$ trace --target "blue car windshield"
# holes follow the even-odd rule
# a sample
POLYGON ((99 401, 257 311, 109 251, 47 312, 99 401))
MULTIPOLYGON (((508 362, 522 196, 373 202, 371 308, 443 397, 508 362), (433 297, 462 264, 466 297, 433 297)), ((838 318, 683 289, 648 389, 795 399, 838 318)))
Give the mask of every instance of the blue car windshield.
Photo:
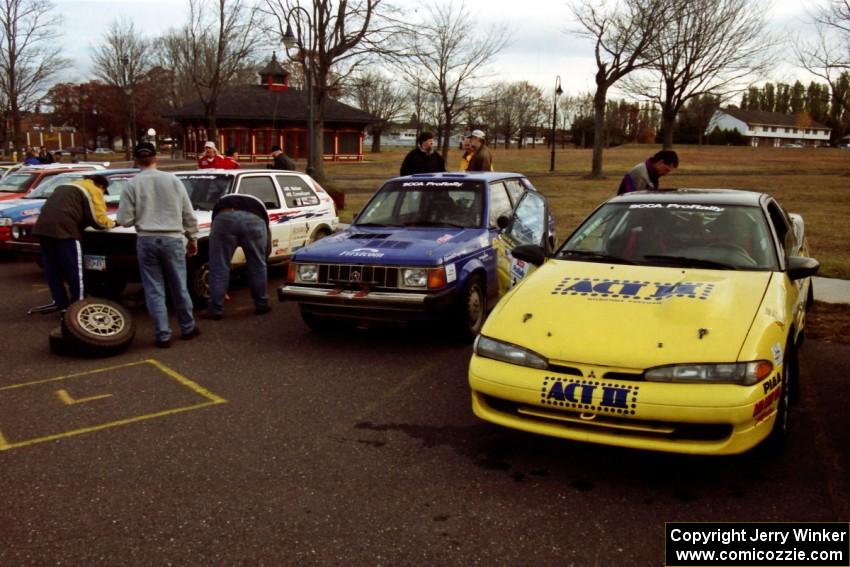
POLYGON ((29 199, 47 199, 54 191, 57 187, 67 182, 77 180, 82 178, 82 174, 71 175, 65 174, 61 174, 50 177, 43 182, 25 197, 29 199))
POLYGON ((691 267, 710 269, 773 270, 779 269, 775 245, 764 214, 759 207, 664 202, 660 203, 612 203, 600 207, 573 233, 556 254, 560 259, 660 266, 691 267))
POLYGON ((484 184, 479 181, 468 181, 424 180, 411 179, 390 182, 384 185, 370 200, 353 223, 357 226, 414 226, 427 227, 431 226, 465 228, 477 228, 482 226, 484 217, 484 184))

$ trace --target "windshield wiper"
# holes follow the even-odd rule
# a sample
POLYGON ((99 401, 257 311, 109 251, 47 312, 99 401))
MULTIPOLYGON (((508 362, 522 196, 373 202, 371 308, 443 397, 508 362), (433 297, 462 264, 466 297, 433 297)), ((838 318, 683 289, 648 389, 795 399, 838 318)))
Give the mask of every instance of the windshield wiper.
POLYGON ((467 228, 463 225, 459 224, 450 222, 442 221, 427 221, 421 220, 419 221, 414 221, 406 222, 402 225, 406 227, 413 226, 426 226, 424 227, 433 226, 446 227, 463 228, 467 228))
POLYGON ((643 259, 651 261, 659 260, 672 262, 683 267, 691 267, 714 268, 738 270, 738 266, 722 262, 697 258, 681 256, 659 255, 646 255, 643 259))
POLYGON ((365 223, 355 223, 354 226, 363 227, 398 227, 403 226, 398 224, 381 223, 371 222, 367 222, 365 223))
POLYGON ((560 257, 573 256, 581 257, 583 260, 615 263, 632 265, 636 262, 619 257, 598 252, 579 250, 566 250, 560 253, 560 257))

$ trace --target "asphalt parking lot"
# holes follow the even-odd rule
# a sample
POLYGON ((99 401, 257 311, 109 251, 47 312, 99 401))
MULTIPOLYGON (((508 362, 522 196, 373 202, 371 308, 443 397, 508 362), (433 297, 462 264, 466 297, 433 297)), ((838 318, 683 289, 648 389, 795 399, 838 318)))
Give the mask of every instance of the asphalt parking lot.
MULTIPOLYGON (((0 392, 0 565, 214 565, 233 564, 268 565, 346 564, 353 565, 661 565, 665 521, 846 521, 850 518, 850 429, 848 425, 850 347, 811 340, 801 352, 802 396, 788 451, 778 460, 756 453, 728 458, 698 458, 606 448, 532 436, 481 423, 471 413, 465 373, 471 347, 451 343, 434 330, 372 331, 323 336, 307 330, 293 305, 275 303, 273 313, 255 317, 246 288, 236 288, 223 321, 201 321, 202 336, 190 342, 175 341, 170 350, 154 349, 151 324, 142 306, 132 308, 139 328, 133 346, 123 355, 102 359, 63 358, 49 354, 47 336, 58 316, 26 316, 26 308, 49 300, 40 272, 33 263, 0 262, 4 356, 0 392)), ((280 282, 282 272, 274 272, 271 287, 280 282)))

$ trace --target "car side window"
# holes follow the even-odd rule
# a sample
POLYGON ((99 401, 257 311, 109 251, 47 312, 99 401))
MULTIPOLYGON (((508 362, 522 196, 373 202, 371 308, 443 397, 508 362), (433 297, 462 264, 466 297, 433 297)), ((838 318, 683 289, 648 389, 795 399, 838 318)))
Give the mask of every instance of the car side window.
POLYGON ((546 223, 546 206, 544 198, 536 192, 530 192, 521 199, 514 212, 512 220, 505 233, 518 244, 524 244, 543 245, 543 240, 546 223))
POLYGON ((321 201, 314 191, 301 177, 293 175, 277 175, 276 179, 283 193, 287 208, 293 208, 318 205, 321 201))
POLYGON ((493 183, 489 185, 489 224, 490 228, 497 228, 497 219, 501 216, 510 216, 512 208, 510 199, 504 184, 500 182, 498 183, 493 183))
POLYGON ((783 251, 786 256, 794 249, 794 244, 795 236, 787 218, 775 202, 770 202, 767 207, 768 213, 777 235, 779 241, 783 247, 783 251))
POLYGON ((510 196, 512 202, 515 206, 519 201, 525 189, 519 179, 511 179, 505 181, 505 185, 507 189, 510 196))
POLYGON ((242 177, 237 193, 255 196, 263 202, 267 209, 275 209, 280 208, 280 202, 276 188, 271 178, 267 176, 242 177))

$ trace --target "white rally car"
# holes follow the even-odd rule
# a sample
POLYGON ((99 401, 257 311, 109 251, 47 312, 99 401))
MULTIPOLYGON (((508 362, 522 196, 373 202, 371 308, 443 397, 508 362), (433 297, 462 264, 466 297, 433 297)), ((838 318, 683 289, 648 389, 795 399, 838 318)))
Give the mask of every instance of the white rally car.
MULTIPOLYGON (((269 263, 278 263, 286 260, 298 249, 333 232, 337 228, 338 219, 332 197, 309 175, 293 171, 261 169, 231 170, 205 169, 175 173, 185 185, 199 222, 199 252, 188 263, 188 287, 193 299, 199 304, 203 304, 208 296, 208 238, 213 207, 221 196, 232 193, 253 195, 265 203, 270 219, 272 243, 269 263)), ((107 231, 86 231, 83 240, 84 265, 87 287, 92 294, 111 296, 119 294, 129 281, 140 281, 136 258, 135 229, 118 227, 107 231)), ((241 248, 237 248, 232 261, 234 268, 245 264, 245 258, 241 248)))

